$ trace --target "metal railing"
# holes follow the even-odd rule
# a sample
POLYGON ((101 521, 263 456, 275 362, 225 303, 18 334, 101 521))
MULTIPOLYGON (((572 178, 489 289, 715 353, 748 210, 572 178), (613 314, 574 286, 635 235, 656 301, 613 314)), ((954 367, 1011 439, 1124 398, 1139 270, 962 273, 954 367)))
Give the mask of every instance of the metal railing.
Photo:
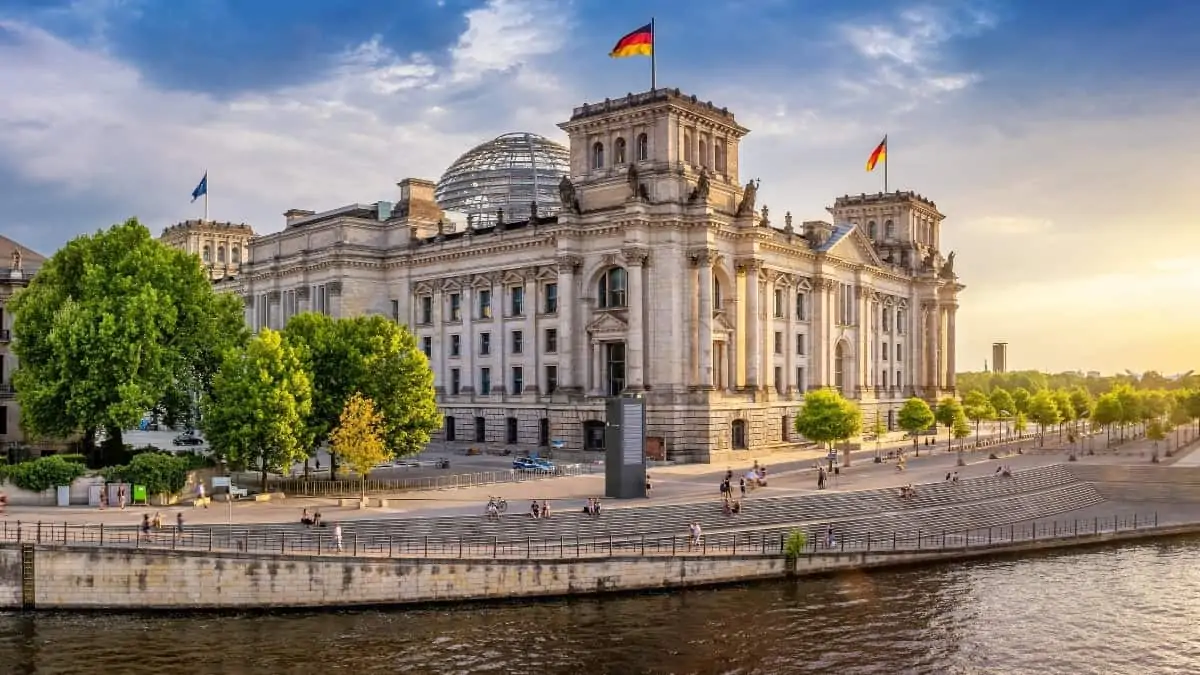
MULTIPOLYGON (((261 531, 235 526, 164 528, 146 532, 131 528, 32 522, 3 522, 3 542, 72 546, 92 546, 115 549, 180 550, 297 555, 348 555, 391 558, 484 559, 558 559, 618 556, 747 555, 781 555, 787 552, 788 534, 760 531, 702 534, 698 543, 689 536, 611 536, 505 539, 497 537, 410 537, 378 533, 360 534, 350 531, 339 542, 333 528, 322 527, 299 531, 261 531)), ((1156 512, 1069 520, 1005 525, 986 528, 957 530, 864 532, 825 541, 821 533, 810 533, 801 555, 962 550, 1054 539, 1064 539, 1159 528, 1156 512)))
MULTIPOLYGON (((367 479, 366 484, 366 493, 388 493, 466 488, 503 483, 514 483, 593 474, 598 471, 596 466, 589 464, 557 465, 554 472, 536 472, 511 469, 405 479, 367 479)), ((289 495, 321 497, 358 496, 363 492, 362 480, 316 480, 300 478, 284 478, 268 481, 271 487, 289 495)))

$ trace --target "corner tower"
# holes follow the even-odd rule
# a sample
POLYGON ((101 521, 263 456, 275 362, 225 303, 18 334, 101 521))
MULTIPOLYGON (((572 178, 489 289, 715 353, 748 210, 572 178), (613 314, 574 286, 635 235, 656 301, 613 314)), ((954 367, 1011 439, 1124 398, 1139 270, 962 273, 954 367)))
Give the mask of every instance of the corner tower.
POLYGON ((924 261, 940 263, 940 226, 945 217, 933 201, 911 191, 905 192, 897 191, 888 193, 848 195, 837 198, 833 207, 828 210, 837 224, 850 223, 855 225, 869 238, 884 261, 910 271, 920 271, 924 261))
POLYGON ((639 198, 652 203, 704 202, 718 210, 733 213, 741 194, 739 178, 739 145, 748 130, 736 123, 734 115, 728 110, 683 94, 677 89, 656 89, 651 91, 576 107, 570 120, 559 125, 569 136, 570 178, 579 193, 579 208, 585 212, 617 207, 631 198, 639 198), (703 172, 708 176, 707 187, 698 193, 696 186, 703 172))

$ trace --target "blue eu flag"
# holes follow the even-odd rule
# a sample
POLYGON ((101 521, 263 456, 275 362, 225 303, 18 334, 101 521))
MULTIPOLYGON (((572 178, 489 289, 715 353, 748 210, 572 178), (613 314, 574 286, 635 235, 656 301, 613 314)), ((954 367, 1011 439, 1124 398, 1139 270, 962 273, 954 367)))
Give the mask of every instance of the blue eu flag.
POLYGON ((204 176, 196 188, 192 191, 192 203, 198 198, 207 194, 207 172, 204 176))

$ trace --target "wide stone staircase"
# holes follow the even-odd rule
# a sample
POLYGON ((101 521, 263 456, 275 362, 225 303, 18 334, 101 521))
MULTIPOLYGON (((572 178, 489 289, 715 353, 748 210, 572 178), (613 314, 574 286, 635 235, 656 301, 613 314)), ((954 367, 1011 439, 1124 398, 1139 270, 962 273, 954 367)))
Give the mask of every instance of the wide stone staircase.
POLYGON ((1120 502, 1200 503, 1200 467, 1185 467, 1142 465, 1070 465, 1067 470, 1079 480, 1090 484, 1107 500, 1120 502))

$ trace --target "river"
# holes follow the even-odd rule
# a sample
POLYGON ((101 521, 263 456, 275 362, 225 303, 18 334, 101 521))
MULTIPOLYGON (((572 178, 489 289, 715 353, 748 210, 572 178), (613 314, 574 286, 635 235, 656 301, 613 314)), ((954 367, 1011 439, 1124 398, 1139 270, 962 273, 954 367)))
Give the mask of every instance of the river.
POLYGON ((17 674, 118 673, 129 675, 168 673, 354 673, 556 675, 870 673, 1105 674, 1192 674, 1200 672, 1200 538, 914 569, 686 592, 513 604, 445 607, 416 610, 298 613, 271 615, 0 615, 0 672, 17 674))

